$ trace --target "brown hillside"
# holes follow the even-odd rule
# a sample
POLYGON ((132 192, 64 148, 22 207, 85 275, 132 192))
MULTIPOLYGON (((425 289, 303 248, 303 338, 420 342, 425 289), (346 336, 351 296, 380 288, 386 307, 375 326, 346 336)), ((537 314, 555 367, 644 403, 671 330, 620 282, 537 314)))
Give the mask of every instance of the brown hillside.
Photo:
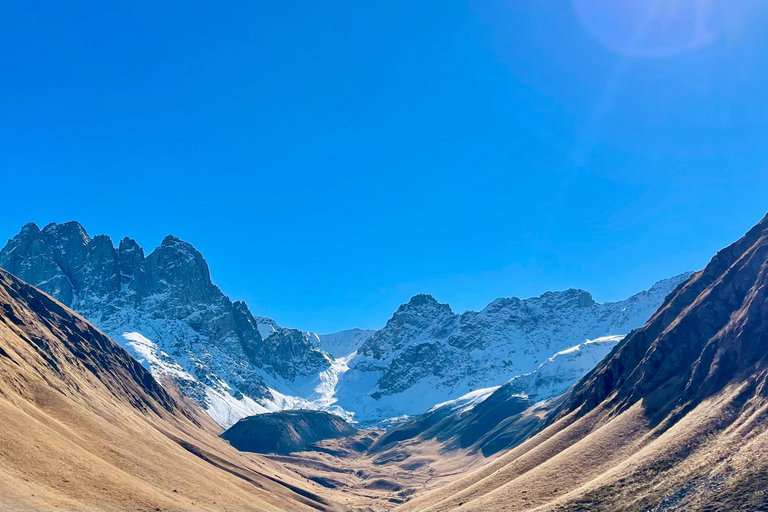
POLYGON ((199 409, 169 395, 138 362, 82 318, 43 293, 0 270, 0 509, 5 510, 201 510, 300 510, 342 507, 316 494, 324 488, 304 480, 275 463, 257 456, 239 453, 217 437, 217 428, 199 409))

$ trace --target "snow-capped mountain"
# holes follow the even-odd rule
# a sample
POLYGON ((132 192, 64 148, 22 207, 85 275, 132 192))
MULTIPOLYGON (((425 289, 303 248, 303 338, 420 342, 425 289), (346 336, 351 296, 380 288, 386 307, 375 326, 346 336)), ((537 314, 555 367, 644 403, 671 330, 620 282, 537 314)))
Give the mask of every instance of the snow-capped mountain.
POLYGON ((504 298, 495 300, 481 311, 455 314, 447 304, 441 304, 430 295, 420 294, 401 306, 384 327, 364 342, 347 364, 349 368, 344 374, 337 391, 337 404, 345 410, 354 411, 356 420, 365 423, 398 416, 419 414, 435 404, 460 397, 472 391, 504 384, 510 377, 531 372, 554 353, 576 346, 590 339, 627 333, 643 325, 672 290, 691 274, 687 273, 657 283, 649 289, 620 302, 596 303, 588 292, 574 289, 547 293, 530 299, 504 298))
POLYGON ((170 235, 147 257, 135 241, 125 237, 116 248, 106 235, 90 237, 78 222, 38 226, 28 223, 0 252, 0 266, 78 311, 126 348, 162 381, 170 378, 179 389, 204 406, 217 422, 226 428, 244 416, 283 409, 300 408, 327 410, 364 425, 421 413, 435 405, 480 389, 503 385, 512 376, 530 373, 553 354, 601 336, 623 334, 643 325, 671 290, 690 275, 686 274, 662 281, 622 302, 597 304, 586 290, 553 291, 531 299, 506 298, 495 300, 481 311, 458 314, 424 293, 403 304, 380 331, 355 329, 324 335, 282 327, 269 318, 253 315, 244 302, 233 302, 212 283, 205 258, 191 245, 170 235))
POLYGON ((159 246, 147 256, 134 240, 125 237, 115 248, 108 236, 90 237, 78 222, 50 224, 41 230, 34 224, 27 224, 0 252, 0 266, 73 308, 127 348, 156 373, 171 377, 181 390, 206 407, 213 417, 223 425, 232 423, 244 415, 284 408, 299 403, 297 399, 284 396, 273 387, 317 378, 318 374, 330 368, 332 359, 316 348, 315 340, 298 330, 280 328, 270 319, 254 317, 243 302, 232 302, 211 281, 207 264, 200 253, 189 244, 172 236, 166 237, 159 246))

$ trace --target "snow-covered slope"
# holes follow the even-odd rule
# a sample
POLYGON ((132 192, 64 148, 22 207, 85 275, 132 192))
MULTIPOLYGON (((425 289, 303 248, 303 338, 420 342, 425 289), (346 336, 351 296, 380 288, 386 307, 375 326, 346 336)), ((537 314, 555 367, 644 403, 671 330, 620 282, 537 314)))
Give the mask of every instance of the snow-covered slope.
POLYGON ((461 448, 472 452, 481 451, 485 456, 489 456, 526 439, 558 404, 565 400, 569 390, 621 341, 625 336, 617 335, 590 340, 557 353, 547 359, 535 370, 526 374, 515 376, 502 386, 479 389, 459 397, 436 405, 420 415, 405 419, 384 434, 370 450, 379 452, 395 447, 394 443, 417 438, 421 441, 435 440, 446 449, 461 448))
POLYGON ((508 396, 517 395, 528 399, 533 403, 553 398, 564 392, 592 369, 623 339, 625 335, 613 335, 590 340, 559 352, 550 357, 532 372, 513 377, 503 385, 475 390, 455 399, 440 403, 430 408, 427 412, 443 409, 460 413, 466 412, 492 395, 502 393, 508 396))
POLYGON ((354 328, 331 334, 324 334, 318 335, 319 345, 322 350, 336 358, 348 356, 354 352, 356 352, 361 345, 377 331, 354 328))

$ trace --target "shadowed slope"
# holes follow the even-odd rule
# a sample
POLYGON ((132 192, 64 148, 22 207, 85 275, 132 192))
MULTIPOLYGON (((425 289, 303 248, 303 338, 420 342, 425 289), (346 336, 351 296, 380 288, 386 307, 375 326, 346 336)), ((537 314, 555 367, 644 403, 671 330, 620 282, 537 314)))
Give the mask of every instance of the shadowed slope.
POLYGON ((338 507, 313 492, 321 488, 303 481, 271 461, 239 453, 216 437, 217 426, 195 406, 170 396, 141 365, 89 323, 59 303, 4 271, 0 271, 0 478, 0 510, 56 509, 145 510, 237 509, 292 510, 338 507))
POLYGON ((717 254, 708 266, 678 287, 646 325, 626 338, 598 366, 577 384, 545 428, 537 435, 467 477, 402 505, 408 510, 768 510, 768 461, 764 456, 768 447, 768 216, 740 240, 717 254))

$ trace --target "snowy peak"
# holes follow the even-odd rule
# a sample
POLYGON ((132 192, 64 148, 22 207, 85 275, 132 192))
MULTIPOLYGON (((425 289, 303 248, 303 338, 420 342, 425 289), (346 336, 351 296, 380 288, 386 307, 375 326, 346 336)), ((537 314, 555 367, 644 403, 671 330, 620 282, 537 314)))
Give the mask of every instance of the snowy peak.
POLYGON ((440 303, 430 294, 420 293, 421 294, 414 295, 407 303, 400 306, 395 315, 409 313, 424 314, 452 312, 449 305, 440 303))
POLYGON ((389 359, 396 356, 402 349, 445 336, 447 332, 447 326, 452 324, 457 316, 452 311, 449 305, 440 303, 429 294, 418 294, 410 299, 408 303, 401 305, 395 313, 388 321, 384 328, 378 331, 363 343, 358 351, 360 355, 380 360, 389 359))
POLYGON ((571 288, 560 292, 547 292, 536 298, 529 299, 530 303, 544 306, 564 309, 569 308, 584 308, 593 306, 596 304, 590 293, 584 290, 571 288))
POLYGON ((147 256, 135 240, 123 238, 116 249, 108 236, 100 235, 91 238, 78 222, 49 224, 42 231, 30 223, 0 251, 0 266, 72 307, 116 340, 120 340, 157 375, 168 375, 181 390, 200 403, 218 420, 231 422, 248 413, 277 409, 288 400, 266 384, 265 378, 289 383, 298 376, 324 371, 330 364, 325 355, 302 335, 284 335, 265 342, 260 333, 260 325, 269 320, 257 321, 243 302, 234 304, 212 283, 206 260, 192 245, 173 236, 166 236, 160 245, 147 256), (157 356, 147 356, 149 345, 157 356), (133 333, 131 338, 124 338, 123 333, 133 333))

